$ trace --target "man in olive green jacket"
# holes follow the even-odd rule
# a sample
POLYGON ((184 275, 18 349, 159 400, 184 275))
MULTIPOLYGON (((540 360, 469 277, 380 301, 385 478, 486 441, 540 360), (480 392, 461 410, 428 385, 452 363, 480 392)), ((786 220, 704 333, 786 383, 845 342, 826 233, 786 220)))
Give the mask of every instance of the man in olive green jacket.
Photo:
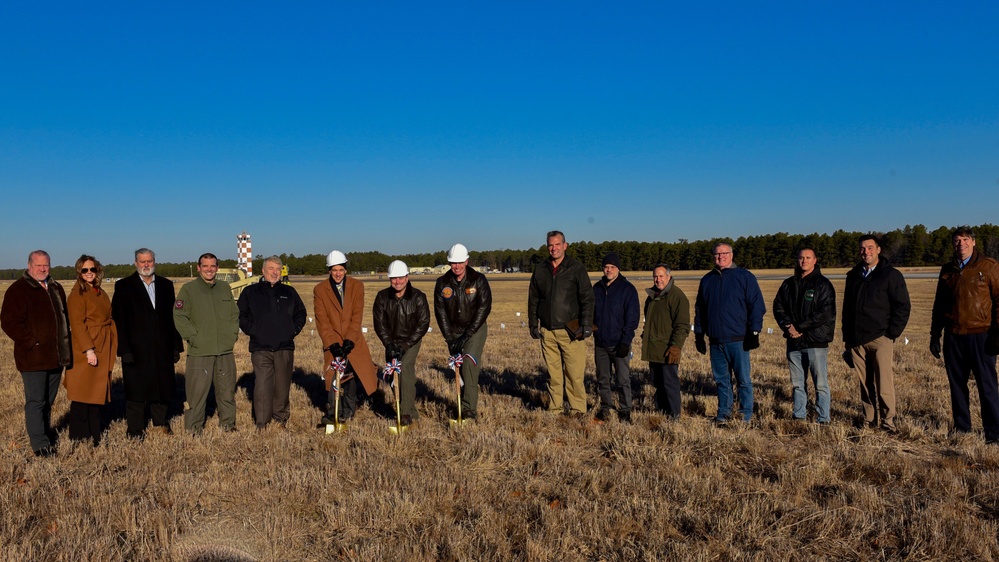
POLYGON ((678 367, 682 348, 690 330, 690 307, 688 299, 682 290, 674 285, 670 268, 661 264, 655 266, 653 270, 654 287, 646 289, 647 297, 644 308, 645 318, 645 326, 642 338, 642 360, 648 361, 656 392, 655 397, 657 409, 672 419, 679 418, 681 411, 680 386, 678 375, 678 367))
POLYGON ((174 319, 177 330, 187 343, 187 353, 185 383, 187 399, 185 405, 185 430, 197 434, 203 430, 206 415, 205 411, 208 394, 214 382, 220 427, 225 431, 234 431, 236 415, 235 401, 236 371, 233 349, 239 331, 237 306, 228 283, 216 279, 218 260, 213 254, 207 253, 199 257, 198 268, 199 277, 183 286, 178 293, 174 309, 174 319))

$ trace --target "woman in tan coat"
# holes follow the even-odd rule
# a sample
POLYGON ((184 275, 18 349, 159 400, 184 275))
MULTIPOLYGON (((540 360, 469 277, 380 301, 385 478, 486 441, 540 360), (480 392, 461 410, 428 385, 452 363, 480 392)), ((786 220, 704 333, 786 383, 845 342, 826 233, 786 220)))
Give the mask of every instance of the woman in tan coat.
POLYGON ((70 401, 69 431, 71 440, 90 439, 97 446, 106 424, 105 407, 110 401, 111 373, 113 369, 117 352, 117 331, 111 316, 111 303, 107 294, 101 287, 103 268, 93 256, 83 255, 76 261, 77 280, 66 300, 71 332, 73 352, 73 361, 63 380, 70 401))

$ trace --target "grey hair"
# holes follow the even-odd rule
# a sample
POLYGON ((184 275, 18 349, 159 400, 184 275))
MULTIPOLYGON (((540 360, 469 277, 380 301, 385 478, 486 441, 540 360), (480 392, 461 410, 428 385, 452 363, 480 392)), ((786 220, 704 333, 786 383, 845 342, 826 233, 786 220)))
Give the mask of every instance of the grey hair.
POLYGON ((147 248, 143 247, 135 250, 134 255, 136 261, 138 261, 138 256, 144 254, 148 254, 152 256, 155 262, 155 253, 151 250, 147 248))
POLYGON ((661 268, 666 270, 666 275, 671 275, 671 269, 668 265, 661 263, 657 263, 659 264, 654 265, 652 269, 653 274, 657 268, 658 269, 661 268))
POLYGON ((273 255, 264 259, 263 263, 265 264, 271 262, 269 263, 274 263, 278 265, 279 267, 283 265, 282 261, 279 256, 275 255, 273 255))
POLYGON ((35 250, 29 253, 27 264, 31 265, 32 261, 35 256, 39 255, 43 256, 51 262, 51 258, 47 252, 39 249, 40 250, 35 250))
POLYGON ((726 242, 716 242, 712 247, 712 254, 716 253, 718 248, 721 246, 726 246, 730 248, 731 249, 734 255, 734 249, 732 245, 726 242))

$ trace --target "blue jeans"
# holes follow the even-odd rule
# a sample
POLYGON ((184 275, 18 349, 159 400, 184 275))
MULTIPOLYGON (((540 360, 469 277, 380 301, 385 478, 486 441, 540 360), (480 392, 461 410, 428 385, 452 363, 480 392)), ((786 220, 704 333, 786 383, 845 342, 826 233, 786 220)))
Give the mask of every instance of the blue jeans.
POLYGON ((798 419, 806 419, 807 413, 808 391, 807 393, 808 379, 806 374, 810 371, 815 389, 815 406, 818 422, 827 424, 830 420, 830 392, 828 380, 828 370, 827 366, 828 348, 806 348, 804 349, 787 349, 787 356, 793 390, 793 418, 798 419))
POLYGON ((710 358, 713 375, 717 386, 718 404, 717 420, 726 420, 731 417, 733 405, 732 378, 732 372, 735 375, 740 409, 739 411, 745 421, 749 421, 752 417, 754 402, 753 386, 750 375, 750 353, 744 350, 742 341, 710 344, 710 358))

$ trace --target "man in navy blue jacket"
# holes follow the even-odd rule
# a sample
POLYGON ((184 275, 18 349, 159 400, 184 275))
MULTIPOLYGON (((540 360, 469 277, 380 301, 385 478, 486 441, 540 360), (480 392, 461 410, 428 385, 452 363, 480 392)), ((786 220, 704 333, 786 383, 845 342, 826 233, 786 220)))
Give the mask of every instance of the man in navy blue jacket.
POLYGON ((593 285, 595 304, 594 323, 598 329, 594 332, 594 352, 601 406, 597 414, 598 419, 607 420, 613 407, 612 385, 617 387, 619 395, 618 417, 622 422, 631 423, 632 398, 629 363, 632 339, 638 326, 640 316, 637 290, 620 272, 620 260, 617 253, 611 252, 602 261, 604 276, 593 285), (615 376, 613 385, 611 376, 612 364, 615 376))
POLYGON ((718 394, 718 411, 715 419, 716 423, 727 423, 732 413, 733 403, 732 385, 730 372, 734 372, 737 381, 739 408, 743 421, 749 422, 753 413, 754 397, 750 369, 750 350, 759 347, 759 334, 766 309, 758 282, 750 272, 733 264, 733 250, 731 245, 719 242, 715 244, 712 251, 716 267, 706 274, 700 281, 695 306, 695 344, 699 354, 707 353, 706 335, 710 343, 710 359, 718 394))

